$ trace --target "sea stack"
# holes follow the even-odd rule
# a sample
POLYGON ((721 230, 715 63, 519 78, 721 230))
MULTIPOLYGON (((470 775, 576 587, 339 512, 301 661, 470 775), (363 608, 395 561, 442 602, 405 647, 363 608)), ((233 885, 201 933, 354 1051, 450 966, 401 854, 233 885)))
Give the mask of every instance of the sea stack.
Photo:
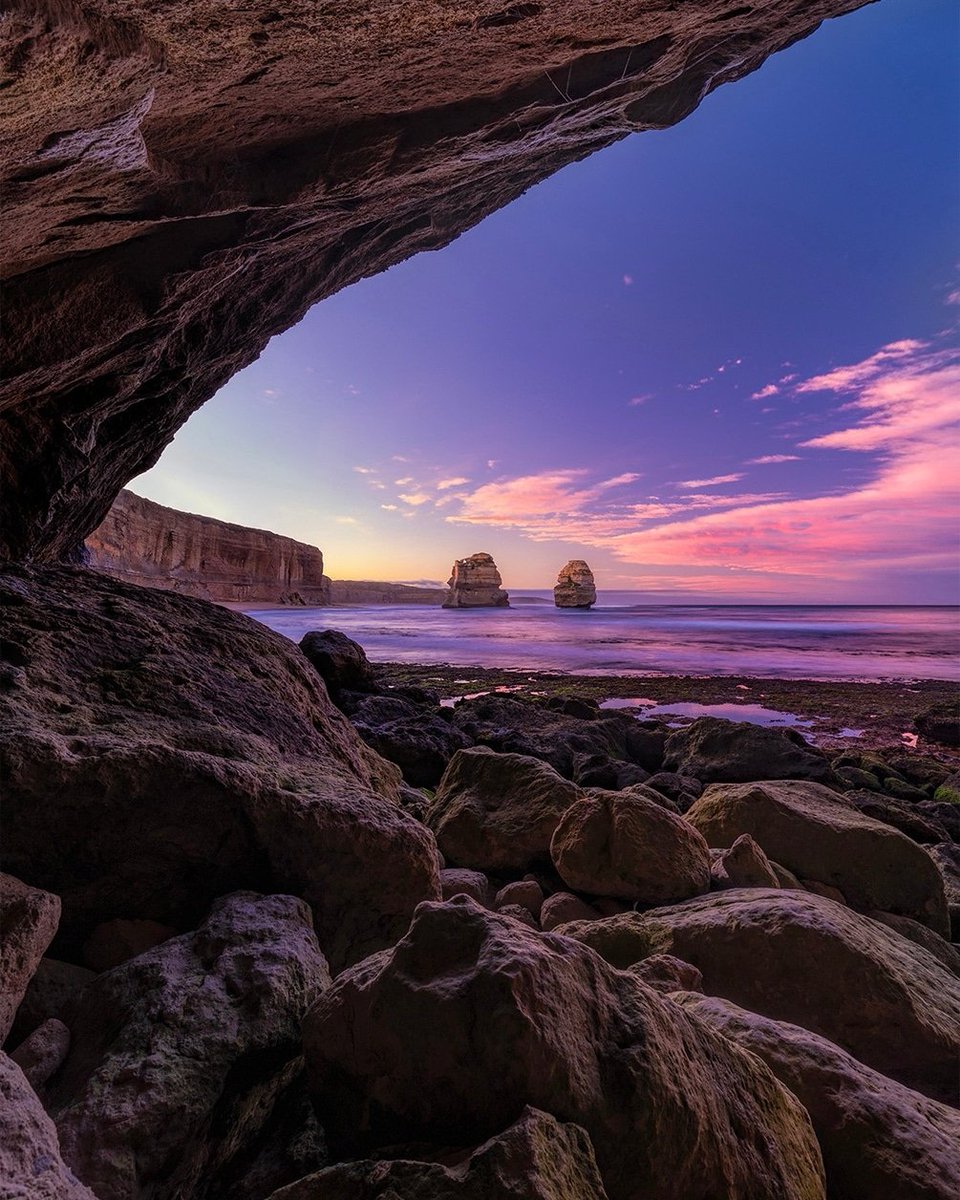
POLYGON ((555 605, 560 608, 568 608, 589 609, 596 601, 596 588, 593 574, 585 560, 571 560, 561 569, 554 591, 555 605))
POLYGON ((477 553, 454 562, 448 585, 449 591, 443 602, 443 608, 509 607, 509 595, 501 589, 502 579, 492 556, 486 553, 477 553))

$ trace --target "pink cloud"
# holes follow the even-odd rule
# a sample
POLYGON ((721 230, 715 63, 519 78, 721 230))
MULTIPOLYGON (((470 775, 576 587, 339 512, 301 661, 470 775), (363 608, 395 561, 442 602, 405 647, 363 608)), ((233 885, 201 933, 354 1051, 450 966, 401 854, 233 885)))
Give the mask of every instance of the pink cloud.
POLYGON ((751 399, 756 400, 766 399, 775 395, 779 394, 780 390, 779 386, 775 384, 768 384, 757 391, 751 394, 751 399))
POLYGON ((731 473, 733 474, 721 475, 705 479, 681 481, 677 486, 694 489, 724 485, 730 483, 736 482, 743 478, 743 473, 731 473))
POLYGON ((466 477, 454 477, 446 479, 440 480, 436 485, 437 490, 447 490, 451 488, 461 486, 469 483, 471 481, 466 477))
POLYGON ((748 460, 748 465, 761 465, 778 464, 800 460, 800 456, 791 454, 771 454, 748 460))
POLYGON ((423 505, 431 500, 431 496, 425 492, 418 492, 416 493, 401 493, 398 498, 408 505, 417 506, 423 505))

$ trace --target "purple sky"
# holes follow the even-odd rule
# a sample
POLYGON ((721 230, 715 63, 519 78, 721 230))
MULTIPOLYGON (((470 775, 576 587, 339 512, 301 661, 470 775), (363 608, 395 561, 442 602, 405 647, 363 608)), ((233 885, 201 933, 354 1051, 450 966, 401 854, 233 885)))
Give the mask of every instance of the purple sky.
POLYGON ((960 360, 955 328, 960 315, 957 13, 953 0, 885 0, 825 26, 742 82, 722 88, 676 129, 638 135, 559 173, 440 252, 419 256, 324 301, 190 419, 156 467, 130 486, 159 502, 281 532, 321 546, 334 578, 446 579, 452 559, 483 549, 495 555, 508 587, 550 587, 564 560, 587 557, 602 588, 637 588, 652 600, 951 603, 959 599, 960 360))

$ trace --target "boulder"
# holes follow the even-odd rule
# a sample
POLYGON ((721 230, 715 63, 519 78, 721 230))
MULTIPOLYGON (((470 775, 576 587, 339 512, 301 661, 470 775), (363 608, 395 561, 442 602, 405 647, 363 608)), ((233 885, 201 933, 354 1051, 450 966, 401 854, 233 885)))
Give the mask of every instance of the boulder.
POLYGON ((176 935, 177 931, 171 927, 152 921, 115 919, 98 925, 92 932, 83 949, 83 958, 86 966, 97 973, 107 970, 126 961, 176 935))
POLYGON ((819 1151, 803 1109, 764 1067, 629 973, 612 970, 599 957, 569 939, 531 931, 460 896, 447 904, 421 904, 406 936, 397 945, 344 972, 307 1015, 303 1026, 305 1052, 317 1111, 335 1154, 348 1157, 407 1140, 459 1146, 496 1134, 529 1105, 583 1126, 591 1140, 609 1200, 691 1200, 733 1195, 748 1200, 822 1197, 819 1151))
POLYGON ((525 879, 519 881, 511 882, 500 889, 495 898, 494 908, 501 911, 505 906, 517 905, 527 910, 532 916, 538 920, 544 903, 544 895, 540 886, 534 879, 525 879))
POLYGON ((581 787, 599 787, 611 790, 622 790, 644 782, 648 779, 649 773, 637 765, 602 754, 576 754, 573 759, 573 779, 581 787))
POLYGON ((669 954, 654 954, 627 968, 631 973, 655 990, 668 994, 679 991, 698 992, 703 990, 703 976, 697 968, 669 954))
POLYGON ((362 647, 342 632, 332 629, 310 631, 304 635, 299 644, 301 650, 323 679, 331 696, 335 698, 344 690, 359 691, 368 691, 376 685, 375 671, 362 647))
POLYGON ((658 792, 674 802, 680 812, 685 812, 703 791, 703 783, 694 777, 671 772, 660 771, 650 776, 645 782, 647 786, 658 792))
POLYGON ((960 948, 936 933, 928 927, 908 918, 877 910, 867 915, 925 950, 944 965, 951 973, 960 978, 960 948))
POLYGON ((742 834, 734 840, 730 848, 717 852, 711 851, 711 885, 717 889, 748 887, 781 887, 780 879, 761 848, 749 834, 742 834))
POLYGON ((752 836, 768 857, 787 867, 803 880, 839 889, 849 905, 862 911, 879 909, 911 917, 948 936, 949 924, 942 881, 925 850, 893 828, 861 814, 834 792, 818 784, 796 781, 771 781, 754 784, 712 785, 686 813, 686 819, 703 834, 710 846, 730 847, 742 833, 752 836))
POLYGON ((663 729, 648 727, 622 712, 594 712, 577 715, 535 700, 506 695, 487 695, 457 702, 453 710, 453 722, 474 742, 501 752, 519 753, 542 759, 567 778, 574 779, 577 762, 583 762, 583 756, 599 756, 603 761, 614 760, 619 764, 632 764, 648 771, 659 770, 667 735, 663 729))
POLYGON ((63 910, 54 956, 80 962, 83 945, 97 924, 114 919, 154 921, 181 930, 194 928, 216 896, 246 887, 299 894, 309 901, 326 955, 337 966, 391 943, 405 930, 418 901, 439 895, 435 841, 420 823, 396 807, 400 771, 370 750, 328 698, 323 682, 294 644, 248 617, 192 598, 130 586, 99 573, 66 567, 7 567, 0 576, 6 646, 17 644, 23 678, 3 695, 0 769, 3 773, 4 835, 0 852, 6 869, 62 897, 63 910))
POLYGON ((933 705, 914 718, 914 724, 920 735, 929 742, 952 747, 960 747, 960 705, 955 702, 950 703, 944 702, 933 705))
POLYGON ((399 767, 407 784, 416 787, 436 787, 456 750, 469 748, 474 742, 449 719, 438 712, 413 711, 378 724, 369 723, 370 712, 367 706, 363 706, 351 718, 361 738, 378 753, 399 767))
POLYGON ((843 800, 866 816, 894 827, 912 840, 924 845, 948 840, 949 834, 942 822, 935 817, 920 812, 915 803, 902 801, 876 792, 857 788, 844 793, 843 800))
POLYGON ((732 783, 774 779, 798 779, 829 783, 834 779, 830 763, 824 754, 807 743, 796 730, 769 728, 746 722, 733 722, 708 716, 699 718, 667 739, 663 763, 665 770, 695 777, 704 783, 726 782, 732 783))
POLYGON ((271 1093, 275 1077, 299 1052, 299 1023, 310 1005, 331 981, 314 933, 307 905, 292 897, 239 892, 217 901, 198 931, 176 937, 99 976, 84 989, 73 1024, 71 1053, 48 1098, 65 1159, 101 1200, 132 1200, 147 1195, 162 1200, 189 1194, 224 1147, 253 1137, 270 1112, 260 1092, 271 1093), (215 1139, 207 1135, 211 1128, 221 1130, 215 1139), (243 1136, 231 1127, 240 1122, 243 1136))
POLYGON ((621 968, 654 953, 669 953, 697 967, 703 974, 704 990, 772 1018, 797 1024, 836 1043, 876 1070, 945 1103, 957 1103, 956 1061, 960 1050, 960 982, 931 954, 888 928, 831 901, 806 893, 768 889, 746 889, 712 893, 674 906, 560 927, 556 932, 580 940, 621 968))
POLYGON ((66 1058, 70 1047, 70 1031, 64 1023, 56 1018, 51 1018, 35 1029, 12 1053, 10 1057, 23 1072, 28 1083, 35 1092, 40 1093, 50 1078, 59 1070, 66 1058))
POLYGON ((954 772, 940 782, 934 792, 933 798, 937 803, 951 804, 960 806, 960 772, 954 772))
POLYGON ((0 1051, 0 1193, 4 1200, 101 1200, 76 1178, 61 1156, 56 1129, 20 1068, 5 1054, 0 1051))
POLYGON ((827 1040, 797 1026, 760 1016, 722 999, 686 993, 673 998, 726 1037, 762 1059, 809 1112, 823 1155, 828 1195, 846 1200, 954 1200, 960 1193, 960 1113, 879 1074, 827 1040))
POLYGON ((549 862, 550 840, 563 813, 581 794, 580 790, 540 760, 516 754, 497 754, 481 746, 457 752, 448 766, 426 815, 426 823, 435 834, 439 848, 449 863, 483 871, 523 871, 549 862))
POLYGON ((597 593, 593 574, 585 560, 570 560, 559 572, 557 583, 554 588, 555 607, 562 608, 589 609, 596 601, 597 593))
POLYGON ((702 836, 683 819, 645 797, 636 794, 590 789, 585 796, 568 807, 554 833, 549 850, 558 874, 572 890, 598 896, 611 896, 650 905, 683 899, 708 890, 710 881, 709 849, 702 836))
POLYGON ((956 842, 950 841, 926 847, 927 851, 937 867, 943 880, 950 919, 950 930, 943 935, 960 942, 960 846, 956 842))
POLYGON ((509 595, 501 588, 502 578, 491 555, 482 552, 454 562, 448 585, 448 592, 443 601, 442 608, 509 607, 509 595))
POLYGON ((469 896, 484 907, 494 907, 494 889, 488 877, 481 872, 462 868, 446 868, 439 873, 441 894, 444 901, 461 894, 469 896))
MULTIPOLYGON (((451 1164, 400 1158, 382 1159, 339 1164, 301 1180, 273 1194, 270 1200, 364 1200, 379 1196, 412 1200, 607 1200, 589 1137, 579 1125, 562 1123, 546 1113, 527 1106, 514 1124, 451 1164)), ((446 1163, 454 1156, 445 1155, 446 1163)))
POLYGON ((540 914, 541 927, 545 931, 553 930, 559 925, 574 921, 592 920, 601 917, 599 911, 578 897, 566 892, 557 892, 545 899, 540 914))
MULTIPOLYGON (((57 930, 61 907, 59 897, 37 888, 31 887, 10 875, 0 874, 0 1045, 5 1041, 13 1025, 15 1015, 34 973, 57 930)), ((4 814, 4 839, 9 835, 10 815, 8 809, 4 814)))

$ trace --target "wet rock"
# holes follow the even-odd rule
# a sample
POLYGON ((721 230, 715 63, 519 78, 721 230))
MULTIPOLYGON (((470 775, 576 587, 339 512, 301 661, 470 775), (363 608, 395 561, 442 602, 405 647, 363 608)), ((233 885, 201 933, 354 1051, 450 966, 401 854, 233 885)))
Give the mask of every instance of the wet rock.
POLYGON ((540 914, 541 927, 545 931, 550 931, 568 922, 598 919, 601 915, 598 910, 578 897, 566 892, 557 892, 545 899, 540 914))
POLYGON ((7 1055, 0 1052, 0 1189, 5 1200, 101 1200, 79 1181, 61 1157, 56 1128, 20 1069, 7 1055))
POLYGON ((809 1112, 823 1155, 828 1194, 848 1200, 953 1200, 960 1192, 960 1114, 879 1074, 827 1040, 797 1026, 759 1016, 722 999, 689 994, 674 999, 726 1037, 762 1059, 809 1112))
POLYGON ((130 1200, 148 1194, 162 1200, 190 1193, 220 1150, 218 1139, 208 1140, 207 1131, 224 1121, 223 1141, 235 1138, 228 1118, 242 1119, 243 1138, 253 1137, 267 1115, 256 1091, 273 1086, 273 1076, 299 1053, 299 1020, 330 981, 329 972, 314 935, 307 905, 289 896, 262 896, 242 891, 216 902, 204 924, 195 932, 174 938, 102 975, 85 988, 72 1026, 73 1048, 49 1098, 65 1159, 101 1200, 130 1200))
POLYGON ((9 1038, 9 1045, 16 1046, 23 1042, 34 1030, 51 1018, 57 1018, 69 1025, 78 998, 84 987, 96 977, 95 973, 83 967, 45 957, 39 963, 18 1009, 9 1038))
POLYGON ((541 760, 515 754, 498 754, 481 747, 458 751, 444 774, 425 821, 434 832, 441 851, 450 863, 484 871, 522 871, 549 860, 550 839, 563 813, 582 793, 541 760))
POLYGON ((744 889, 708 894, 674 906, 560 927, 558 933, 581 940, 620 968, 654 953, 669 953, 697 967, 703 974, 704 990, 772 1018, 789 1021, 833 1041, 876 1070, 945 1103, 957 1103, 956 1059, 960 1049, 960 983, 931 954, 875 921, 815 895, 784 890, 744 889))
POLYGON ((595 698, 582 696, 562 695, 548 696, 543 702, 546 708, 564 715, 589 720, 597 719, 601 714, 599 702, 595 698))
POLYGON ((361 692, 372 689, 376 683, 375 671, 362 647, 342 632, 332 629, 310 631, 304 635, 299 644, 301 651, 322 677, 331 696, 335 698, 344 690, 361 692))
POLYGON ((623 713, 605 712, 585 717, 573 716, 533 700, 507 696, 489 695, 457 703, 453 711, 454 723, 475 742, 501 752, 519 753, 543 759, 568 779, 574 778, 574 764, 582 756, 599 756, 638 766, 647 771, 659 770, 667 734, 660 728, 648 728, 623 713))
POLYGON ((448 592, 441 605, 446 608, 509 607, 509 595, 501 588, 502 580, 492 556, 486 553, 478 553, 454 562, 448 585, 448 592))
POLYGON ((776 781, 750 785, 715 785, 707 789, 685 816, 713 846, 727 847, 745 832, 754 838, 768 856, 787 867, 803 880, 838 889, 851 906, 865 912, 878 908, 914 918, 943 934, 949 933, 945 898, 939 873, 930 871, 927 852, 895 829, 861 814, 834 792, 817 784, 795 781, 776 781))
POLYGON ((83 947, 84 964, 95 972, 105 971, 126 961, 174 936, 177 931, 171 927, 157 922, 116 919, 99 925, 93 931, 83 947))
POLYGON ((16 593, 18 601, 2 608, 7 637, 18 641, 27 665, 25 685, 4 697, 5 719, 0 748, 4 782, 3 859, 6 869, 61 896, 63 911, 54 956, 79 962, 83 945, 97 924, 117 918, 154 921, 180 929, 195 927, 214 898, 240 887, 297 893, 309 901, 326 954, 337 965, 393 942, 405 929, 418 901, 438 895, 436 848, 428 830, 396 806, 400 771, 367 748, 328 697, 322 680, 293 644, 245 616, 195 599, 125 585, 106 576, 81 569, 9 567, 0 576, 0 597, 16 593))
POLYGON ((718 889, 745 887, 781 887, 780 881, 774 869, 761 848, 749 834, 742 834, 734 840, 730 848, 722 851, 714 857, 711 852, 711 885, 718 889))
POLYGON ((21 1069, 29 1085, 35 1092, 40 1093, 50 1078, 59 1070, 66 1058, 70 1048, 70 1031, 63 1022, 55 1018, 51 1018, 35 1029, 12 1053, 10 1057, 21 1069))
POLYGON ((589 609, 596 601, 597 595, 594 576, 585 560, 570 560, 559 572, 558 581, 554 589, 555 607, 563 608, 589 609))
POLYGON ((796 730, 769 728, 745 722, 733 722, 708 716, 699 718, 687 727, 672 734, 667 740, 663 765, 665 770, 693 776, 705 783, 734 783, 761 780, 797 779, 829 783, 835 778, 826 755, 810 746, 796 730))
POLYGON ((412 1200, 607 1200, 589 1137, 579 1125, 561 1123, 548 1114, 527 1106, 515 1123, 474 1150, 465 1152, 452 1165, 398 1158, 340 1164, 302 1180, 274 1194, 269 1200, 371 1200, 378 1195, 412 1200))
POLYGON ((708 890, 710 879, 709 848, 701 835, 680 817, 640 795, 592 790, 565 811, 552 837, 550 853, 558 873, 571 889, 597 896, 611 896, 650 905, 682 899, 708 890))
POLYGON ((443 1145, 471 1144, 504 1128, 528 1104, 582 1125, 590 1137, 609 1200, 689 1200, 693 1195, 800 1198, 822 1197, 819 1153, 802 1107, 760 1065, 631 975, 610 969, 600 958, 568 939, 530 931, 461 897, 447 904, 422 904, 407 935, 394 947, 343 973, 304 1021, 304 1045, 317 1110, 336 1153, 346 1156, 404 1141, 429 1141, 443 1145), (749 1143, 737 1132, 751 1129, 749 1143))
POLYGON ((914 724, 920 735, 926 740, 937 744, 954 747, 960 746, 960 706, 956 703, 940 703, 932 706, 914 718, 914 724))
MULTIPOLYGON (((12 1027, 17 1010, 27 990, 31 978, 56 932, 60 916, 60 901, 58 897, 40 889, 31 887, 10 875, 0 874, 0 984, 0 1045, 4 1042, 12 1027)), ((4 815, 4 838, 8 836, 10 816, 8 808, 4 815)))
POLYGON ((512 882, 500 889, 495 898, 494 908, 502 911, 506 906, 519 905, 528 911, 538 921, 544 901, 543 891, 538 883, 531 879, 512 882))
POLYGON ((703 990, 703 978, 701 972, 693 966, 669 954, 655 954, 630 966, 628 970, 646 984, 656 990, 667 994, 679 991, 698 992, 703 990))
POLYGON ((494 907, 494 890, 488 877, 481 872, 462 868, 445 868, 440 873, 441 896, 446 901, 457 895, 467 895, 483 906, 489 908, 494 907))

